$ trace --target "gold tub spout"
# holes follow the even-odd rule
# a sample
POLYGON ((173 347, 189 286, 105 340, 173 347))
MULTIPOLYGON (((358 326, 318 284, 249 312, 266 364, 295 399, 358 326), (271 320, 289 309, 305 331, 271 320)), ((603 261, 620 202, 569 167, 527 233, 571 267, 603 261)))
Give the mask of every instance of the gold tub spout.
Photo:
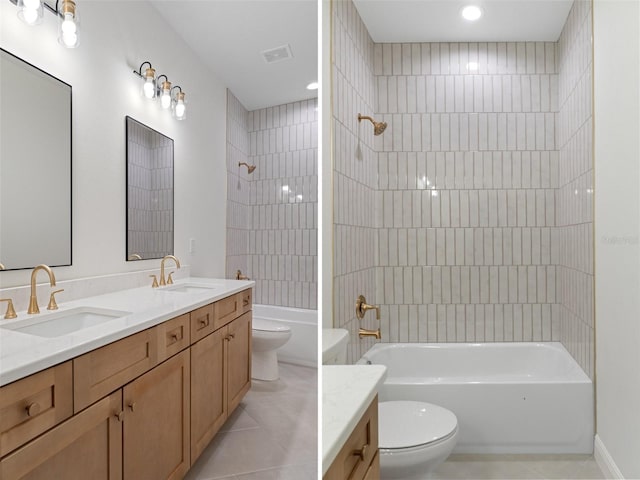
POLYGON ((376 330, 368 330, 360 327, 359 332, 359 337, 361 338, 371 336, 375 337, 377 339, 381 339, 381 335, 380 328, 376 330))
POLYGON ((28 309, 27 314, 36 314, 40 312, 39 310, 36 293, 36 275, 39 270, 44 270, 48 274, 51 286, 56 286, 56 281, 55 276, 53 272, 49 266, 42 264, 40 264, 33 269, 31 276, 31 289, 30 300, 28 309))
POLYGON ((173 259, 178 269, 181 268, 179 260, 174 256, 172 255, 167 255, 162 259, 161 264, 160 286, 164 286, 167 285, 165 274, 164 266, 167 259, 173 259))

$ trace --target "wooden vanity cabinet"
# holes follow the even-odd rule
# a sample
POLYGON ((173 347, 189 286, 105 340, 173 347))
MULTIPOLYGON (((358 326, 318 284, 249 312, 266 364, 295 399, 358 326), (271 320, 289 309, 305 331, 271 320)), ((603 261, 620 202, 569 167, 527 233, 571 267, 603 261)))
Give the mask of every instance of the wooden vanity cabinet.
POLYGON ((0 388, 0 480, 166 480, 181 480, 251 386, 251 290, 246 290, 77 357, 72 360, 0 388))
POLYGON ((322 480, 379 480, 380 471, 379 466, 378 439, 378 400, 377 395, 366 410, 339 452, 324 476, 322 480))
POLYGON ((194 463, 229 416, 235 409, 251 386, 251 312, 249 311, 192 345, 191 350, 191 462, 194 463))
POLYGON ((0 461, 0 480, 50 480, 54 479, 75 480, 122 480, 122 414, 122 392, 118 390, 7 456, 0 461))

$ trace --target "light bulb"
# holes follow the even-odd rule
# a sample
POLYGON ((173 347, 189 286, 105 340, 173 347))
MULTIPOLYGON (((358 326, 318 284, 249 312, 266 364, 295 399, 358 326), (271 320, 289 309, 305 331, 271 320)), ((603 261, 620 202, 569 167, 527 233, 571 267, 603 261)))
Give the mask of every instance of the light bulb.
POLYGON ((29 8, 25 8, 22 12, 22 17, 26 24, 32 25, 36 23, 38 19, 38 14, 37 10, 29 8))
POLYGON ((179 118, 183 117, 185 112, 185 105, 183 101, 184 100, 178 100, 178 101, 175 108, 176 117, 179 118))
POLYGON ((43 14, 43 6, 40 0, 20 0, 17 2, 18 8, 18 16, 22 21, 28 25, 35 25, 41 23, 43 14))
POLYGON ((155 87, 154 83, 153 78, 147 78, 143 86, 143 90, 144 94, 145 97, 150 99, 154 98, 155 91, 155 87))
POLYGON ((171 82, 165 80, 162 84, 161 97, 160 96, 161 104, 162 109, 168 109, 171 105, 171 82))
POLYGON ((61 30, 63 34, 75 34, 77 30, 77 27, 72 14, 68 13, 64 15, 64 19, 61 25, 61 30))
POLYGON ((170 107, 171 103, 171 98, 168 92, 163 92, 161 96, 161 105, 163 109, 167 109, 170 107))

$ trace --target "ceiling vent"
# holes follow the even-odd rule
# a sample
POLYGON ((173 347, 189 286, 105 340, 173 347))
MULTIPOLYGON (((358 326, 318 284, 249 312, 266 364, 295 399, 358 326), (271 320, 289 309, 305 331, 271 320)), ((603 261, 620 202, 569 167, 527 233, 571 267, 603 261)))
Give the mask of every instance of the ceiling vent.
POLYGON ((264 59, 266 63, 274 63, 285 60, 293 58, 289 44, 267 50, 261 52, 264 59))

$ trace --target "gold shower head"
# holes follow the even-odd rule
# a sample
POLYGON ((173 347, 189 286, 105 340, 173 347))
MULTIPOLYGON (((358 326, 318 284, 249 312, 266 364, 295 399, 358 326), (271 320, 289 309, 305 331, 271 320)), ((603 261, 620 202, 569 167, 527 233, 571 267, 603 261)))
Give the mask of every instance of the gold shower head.
POLYGON ((371 117, 358 114, 358 120, 360 121, 364 119, 370 120, 374 127, 374 135, 377 136, 382 134, 385 130, 387 126, 387 122, 377 122, 371 117))
POLYGON ((248 174, 251 174, 256 169, 256 165, 249 165, 249 164, 245 162, 241 162, 237 165, 241 166, 243 165, 247 167, 248 171, 248 174))

